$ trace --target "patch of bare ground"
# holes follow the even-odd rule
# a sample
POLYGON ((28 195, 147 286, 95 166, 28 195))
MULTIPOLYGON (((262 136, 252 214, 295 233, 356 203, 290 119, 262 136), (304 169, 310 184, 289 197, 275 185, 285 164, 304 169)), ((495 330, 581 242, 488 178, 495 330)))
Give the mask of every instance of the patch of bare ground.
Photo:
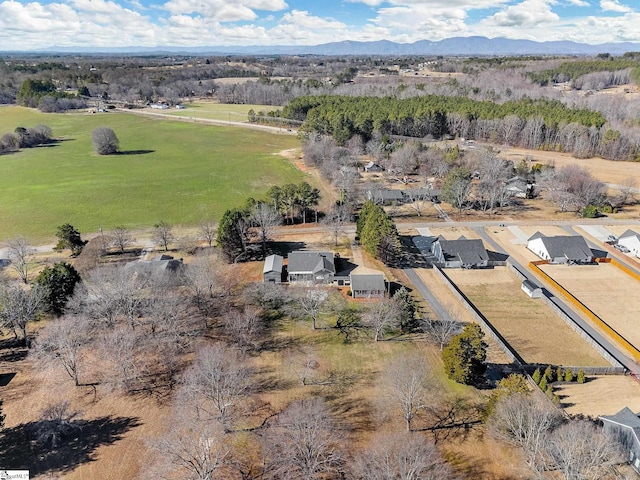
POLYGON ((532 299, 520 290, 520 281, 505 267, 496 267, 492 269, 480 270, 469 270, 453 269, 447 270, 447 274, 483 314, 498 330, 527 363, 532 363, 574 366, 610 366, 608 362, 539 299, 532 299))

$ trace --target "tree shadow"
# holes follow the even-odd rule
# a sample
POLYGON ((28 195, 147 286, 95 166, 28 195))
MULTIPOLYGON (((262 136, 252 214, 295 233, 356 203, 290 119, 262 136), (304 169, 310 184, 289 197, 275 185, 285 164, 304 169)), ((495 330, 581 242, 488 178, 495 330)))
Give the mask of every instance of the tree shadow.
POLYGON ((25 359, 28 354, 28 351, 23 340, 12 338, 8 338, 6 339, 0 340, 0 362, 17 362, 25 359))
POLYGON ((3 460, 3 468, 16 469, 28 469, 31 476, 47 473, 68 473, 80 465, 96 460, 96 451, 100 446, 112 444, 121 439, 126 432, 140 425, 138 418, 109 416, 88 420, 78 420, 71 422, 74 427, 68 435, 62 438, 56 448, 44 447, 36 442, 37 422, 31 422, 2 430, 0 437, 0 456, 3 460))
POLYGON ((156 151, 154 150, 143 149, 139 150, 133 150, 120 151, 115 155, 140 155, 153 153, 156 151))

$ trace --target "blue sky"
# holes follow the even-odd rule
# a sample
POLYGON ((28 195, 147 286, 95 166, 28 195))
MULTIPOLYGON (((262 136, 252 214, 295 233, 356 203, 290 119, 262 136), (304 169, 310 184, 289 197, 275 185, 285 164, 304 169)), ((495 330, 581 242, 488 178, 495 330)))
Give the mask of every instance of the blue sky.
POLYGON ((265 45, 309 45, 346 40, 364 41, 386 39, 406 44, 420 40, 441 40, 448 37, 477 35, 537 40, 570 40, 592 44, 625 41, 640 42, 640 0, 0 0, 0 50, 18 50, 42 48, 51 46, 78 47, 265 45))

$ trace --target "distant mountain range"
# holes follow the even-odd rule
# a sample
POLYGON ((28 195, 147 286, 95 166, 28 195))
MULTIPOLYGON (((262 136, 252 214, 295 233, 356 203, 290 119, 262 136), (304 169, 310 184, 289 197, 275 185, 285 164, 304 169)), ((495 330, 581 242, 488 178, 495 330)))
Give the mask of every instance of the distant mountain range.
POLYGON ((345 41, 312 46, 227 46, 195 47, 133 47, 111 48, 89 47, 51 47, 37 52, 48 53, 113 54, 143 55, 158 54, 221 55, 320 55, 335 56, 356 55, 360 56, 373 55, 398 56, 411 55, 478 56, 515 55, 594 55, 602 52, 617 55, 631 51, 640 51, 640 43, 610 43, 594 45, 565 41, 539 42, 527 40, 517 40, 502 38, 475 37, 457 37, 436 41, 424 40, 409 44, 397 43, 384 40, 367 42, 345 41))

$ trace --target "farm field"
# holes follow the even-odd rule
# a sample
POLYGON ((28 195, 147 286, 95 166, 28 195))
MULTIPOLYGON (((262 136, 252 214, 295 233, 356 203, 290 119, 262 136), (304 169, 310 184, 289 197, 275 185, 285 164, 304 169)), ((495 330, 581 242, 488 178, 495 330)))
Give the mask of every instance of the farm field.
POLYGON ((554 393, 560 396, 563 407, 569 415, 584 415, 594 418, 600 415, 613 415, 625 407, 629 407, 632 411, 636 412, 640 410, 640 384, 630 376, 613 375, 609 376, 602 376, 588 377, 588 381, 584 384, 572 383, 562 384, 554 389, 554 393))
POLYGON ((583 265, 575 267, 560 265, 542 265, 538 267, 561 285, 634 346, 640 350, 640 331, 638 327, 636 312, 640 311, 640 283, 612 265, 603 263, 595 265, 583 265))
POLYGON ((530 299, 520 288, 520 281, 504 267, 495 267, 494 269, 474 270, 447 269, 446 273, 485 316, 498 330, 527 363, 534 363, 573 366, 609 366, 608 362, 539 299, 530 299))
POLYGON ((271 185, 302 181, 305 176, 278 152, 296 147, 299 143, 294 137, 277 135, 252 130, 217 127, 150 119, 145 117, 115 113, 101 114, 46 114, 20 107, 3 107, 0 111, 0 133, 12 132, 17 126, 32 127, 41 124, 48 125, 60 142, 52 146, 30 149, 3 156, 0 165, 0 218, 4 219, 0 233, 0 241, 21 233, 33 241, 50 239, 58 225, 69 222, 81 231, 92 232, 121 225, 131 229, 147 227, 161 221, 179 225, 196 225, 204 219, 218 220, 226 209, 241 205, 249 196, 260 197, 271 185), (91 141, 92 129, 102 126, 111 127, 119 137, 122 154, 100 157, 94 153, 91 141))
POLYGON ((184 109, 170 108, 166 110, 154 110, 158 112, 175 116, 188 117, 238 122, 248 122, 248 113, 252 108, 256 113, 262 110, 271 111, 281 107, 270 105, 230 104, 223 104, 211 102, 195 102, 193 103, 184 103, 184 109))

